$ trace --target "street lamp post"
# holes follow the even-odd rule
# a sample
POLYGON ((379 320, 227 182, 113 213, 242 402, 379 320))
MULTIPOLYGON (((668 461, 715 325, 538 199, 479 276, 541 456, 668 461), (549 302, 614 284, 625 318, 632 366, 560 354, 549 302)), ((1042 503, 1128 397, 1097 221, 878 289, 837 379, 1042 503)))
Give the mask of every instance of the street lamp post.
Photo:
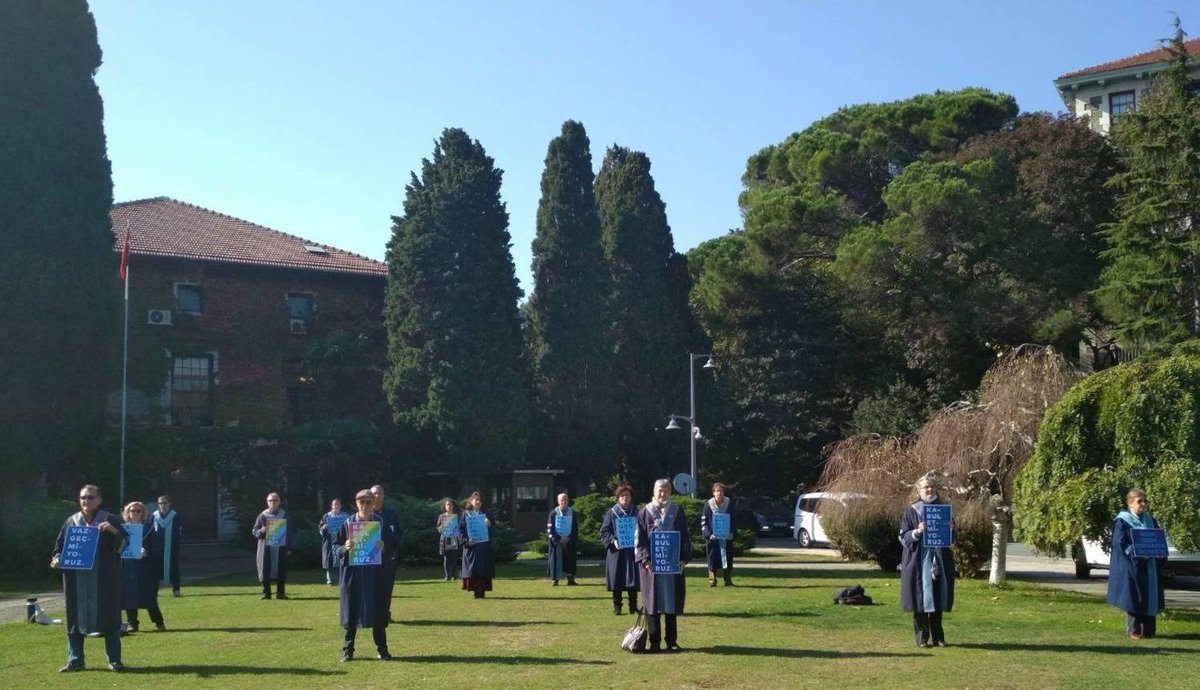
POLYGON ((670 414, 667 429, 680 429, 677 420, 686 420, 689 425, 690 447, 690 473, 692 478, 691 497, 696 497, 698 480, 697 471, 697 451, 698 429, 696 419, 695 362, 701 359, 707 359, 701 368, 712 369, 716 367, 713 354, 709 353, 700 354, 688 353, 689 384, 689 416, 670 414))

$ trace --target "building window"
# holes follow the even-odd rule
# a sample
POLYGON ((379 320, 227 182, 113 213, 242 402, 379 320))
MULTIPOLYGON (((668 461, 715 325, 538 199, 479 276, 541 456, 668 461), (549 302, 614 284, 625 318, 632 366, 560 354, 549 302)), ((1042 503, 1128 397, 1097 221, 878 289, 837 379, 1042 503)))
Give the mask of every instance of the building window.
POLYGON ((189 284, 178 284, 175 286, 176 298, 176 305, 178 310, 185 313, 198 314, 202 313, 202 292, 199 285, 189 284))
POLYGON ((518 512, 543 512, 547 510, 549 505, 549 489, 546 484, 540 485, 519 485, 515 487, 516 504, 514 509, 518 512))
POLYGON ((313 295, 304 293, 287 293, 286 298, 287 308, 290 319, 298 319, 306 321, 311 319, 315 310, 315 301, 313 295))
POLYGON ((1109 95, 1110 115, 1116 117, 1133 110, 1136 105, 1136 100, 1135 91, 1129 91, 1113 93, 1109 95))
POLYGON ((1089 99, 1087 107, 1092 110, 1099 110, 1102 108, 1103 96, 1094 96, 1089 99))
POLYGON ((211 392, 213 381, 213 357, 209 355, 174 357, 173 362, 170 389, 171 393, 170 404, 172 426, 213 426, 211 392))

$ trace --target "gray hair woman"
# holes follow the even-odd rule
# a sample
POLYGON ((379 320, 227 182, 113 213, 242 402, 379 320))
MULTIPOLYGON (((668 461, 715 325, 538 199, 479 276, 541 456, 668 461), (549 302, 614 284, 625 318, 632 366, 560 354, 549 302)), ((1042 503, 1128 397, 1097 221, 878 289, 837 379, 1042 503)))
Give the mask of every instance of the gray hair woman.
POLYGON ((901 573, 901 604, 904 611, 913 613, 914 631, 917 647, 946 646, 941 614, 952 609, 954 597, 955 573, 954 559, 950 548, 926 546, 924 540, 926 530, 925 505, 945 505, 938 497, 937 489, 930 476, 926 475, 916 482, 917 500, 904 511, 901 519, 899 537, 902 548, 901 573))
POLYGON ((666 614, 665 652, 679 652, 677 629, 677 615, 684 613, 686 586, 683 570, 692 557, 690 535, 684 510, 670 500, 671 485, 668 479, 659 479, 654 486, 654 498, 639 511, 635 539, 635 561, 642 566, 639 571, 644 610, 647 616, 648 653, 662 652, 663 635, 660 616, 666 614), (651 547, 652 533, 674 533, 679 545, 678 561, 673 563, 654 559, 651 547))

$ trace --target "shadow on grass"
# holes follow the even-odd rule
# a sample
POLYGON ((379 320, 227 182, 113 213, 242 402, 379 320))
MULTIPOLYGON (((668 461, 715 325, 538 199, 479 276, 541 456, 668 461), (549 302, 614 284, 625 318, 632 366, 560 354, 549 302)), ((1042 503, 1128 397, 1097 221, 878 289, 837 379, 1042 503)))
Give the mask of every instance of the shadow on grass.
POLYGON ((1200 653, 1200 649, 1158 648, 1142 642, 1123 646, 1107 645, 1080 645, 1058 644, 1022 643, 972 643, 956 644, 952 646, 970 649, 978 649, 994 651, 1014 651, 1037 652, 1041 651, 1058 652, 1072 652, 1097 653, 1119 655, 1172 654, 1177 652, 1192 653, 1200 653))
POLYGON ((615 662, 609 661, 546 657, 522 656, 508 656, 502 657, 480 656, 444 655, 431 655, 429 656, 394 656, 392 660, 397 661, 421 663, 450 663, 454 664, 485 663, 494 663, 508 665, 611 665, 615 662))
POLYGON ((288 667, 266 667, 223 665, 170 665, 166 666, 137 666, 127 667, 125 674, 149 674, 194 675, 200 678, 209 678, 230 675, 284 675, 318 677, 345 675, 345 671, 333 671, 288 667))
POLYGON ((790 618, 809 617, 815 614, 807 612, 706 612, 704 613, 688 613, 683 616, 687 618, 703 617, 747 619, 764 618, 790 618))
POLYGON ((313 631, 315 628, 301 627, 289 627, 275 626, 273 627, 213 627, 191 628, 168 628, 164 633, 220 632, 233 633, 271 633, 285 631, 313 631))
POLYGON ((496 596, 488 595, 485 599, 504 600, 533 600, 562 602, 575 601, 584 601, 593 600, 597 601, 606 600, 612 600, 608 597, 599 596, 559 596, 555 597, 549 596, 496 596))
POLYGON ((684 650, 698 653, 720 655, 780 657, 789 658, 812 658, 835 659, 923 657, 934 655, 927 653, 905 653, 862 651, 848 651, 804 649, 747 647, 724 645, 719 645, 708 647, 701 647, 684 650))
MULTIPOLYGON (((340 596, 300 596, 289 594, 285 600, 300 601, 340 601, 340 596)), ((403 597, 394 597, 397 598, 405 598, 403 597)))
POLYGON ((1200 640, 1200 633, 1179 633, 1177 634, 1156 634, 1156 638, 1160 639, 1177 640, 1200 640))
POLYGON ((567 623, 560 621, 504 621, 482 620, 402 620, 397 623, 405 626, 452 627, 499 627, 504 628, 540 625, 563 625, 567 623))
POLYGON ((832 587, 829 585, 819 585, 815 584, 799 585, 784 585, 762 584, 746 584, 744 580, 735 585, 736 588, 749 589, 804 589, 815 588, 826 589, 832 587))

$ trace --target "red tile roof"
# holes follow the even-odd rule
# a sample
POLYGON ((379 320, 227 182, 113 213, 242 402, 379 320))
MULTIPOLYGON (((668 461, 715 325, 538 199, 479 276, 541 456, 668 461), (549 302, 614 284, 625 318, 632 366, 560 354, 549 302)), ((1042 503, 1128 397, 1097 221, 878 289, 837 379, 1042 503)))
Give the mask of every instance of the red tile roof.
POLYGON ((114 204, 110 214, 116 238, 114 249, 120 253, 124 239, 124 228, 128 225, 132 232, 131 254, 280 267, 305 270, 383 276, 387 274, 386 264, 363 256, 307 240, 197 206, 165 197, 158 197, 114 204), (325 254, 305 250, 305 246, 322 248, 325 254))
MULTIPOLYGON (((1058 79, 1072 78, 1143 65, 1149 65, 1169 60, 1170 52, 1165 48, 1160 48, 1155 50, 1137 54, 1061 75, 1058 79)), ((1200 37, 1185 42, 1185 48, 1190 56, 1200 55, 1200 37)))

